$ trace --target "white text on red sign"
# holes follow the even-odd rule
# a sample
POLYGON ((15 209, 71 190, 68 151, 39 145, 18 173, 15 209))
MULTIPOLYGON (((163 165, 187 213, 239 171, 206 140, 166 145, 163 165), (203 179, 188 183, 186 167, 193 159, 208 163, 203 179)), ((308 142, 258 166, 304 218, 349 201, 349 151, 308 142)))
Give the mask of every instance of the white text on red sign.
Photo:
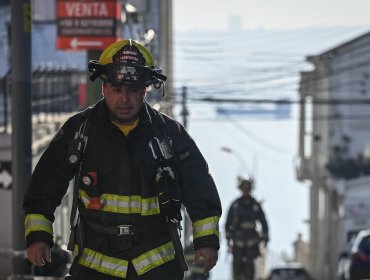
POLYGON ((69 17, 108 17, 109 15, 108 9, 106 5, 106 3, 92 2, 82 3, 84 2, 66 2, 65 5, 68 18, 69 17))

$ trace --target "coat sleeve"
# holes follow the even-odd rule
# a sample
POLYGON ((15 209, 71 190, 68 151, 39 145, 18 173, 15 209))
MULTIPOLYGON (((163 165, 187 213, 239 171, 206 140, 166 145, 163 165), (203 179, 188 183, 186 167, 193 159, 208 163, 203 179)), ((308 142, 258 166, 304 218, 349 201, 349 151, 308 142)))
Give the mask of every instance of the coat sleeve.
POLYGON ((67 160, 67 156, 68 146, 72 138, 72 134, 75 130, 73 127, 73 122, 70 118, 57 133, 52 140, 47 148, 42 155, 34 170, 24 197, 22 206, 25 212, 25 234, 27 246, 37 241, 43 241, 53 245, 53 232, 54 212, 59 205, 69 186, 69 181, 73 178, 74 170, 67 160))
POLYGON ((233 230, 233 224, 234 220, 233 209, 236 202, 233 202, 230 207, 228 211, 228 212, 225 224, 225 231, 226 239, 228 240, 232 238, 233 230))
POLYGON ((182 126, 181 124, 177 124, 177 133, 172 136, 173 144, 173 148, 178 160, 178 164, 177 169, 181 190, 182 201, 192 222, 193 232, 193 241, 195 250, 201 247, 214 247, 219 249, 219 221, 222 212, 221 208, 221 204, 217 189, 213 179, 209 171, 207 163, 196 144, 182 126))
POLYGON ((259 208, 258 215, 258 221, 260 222, 262 229, 262 238, 269 239, 269 232, 268 225, 265 214, 262 208, 260 203, 257 203, 259 208))

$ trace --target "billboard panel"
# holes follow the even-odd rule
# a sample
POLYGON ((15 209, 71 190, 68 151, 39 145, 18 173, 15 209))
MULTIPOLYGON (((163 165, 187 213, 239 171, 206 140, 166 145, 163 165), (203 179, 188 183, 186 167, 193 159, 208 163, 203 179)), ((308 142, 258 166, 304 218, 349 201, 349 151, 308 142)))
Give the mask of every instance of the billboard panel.
POLYGON ((98 1, 90 0, 82 0, 78 1, 72 0, 58 0, 57 5, 57 48, 67 50, 102 50, 112 43, 118 40, 120 32, 121 20, 121 5, 119 1, 115 0, 102 0, 98 1))

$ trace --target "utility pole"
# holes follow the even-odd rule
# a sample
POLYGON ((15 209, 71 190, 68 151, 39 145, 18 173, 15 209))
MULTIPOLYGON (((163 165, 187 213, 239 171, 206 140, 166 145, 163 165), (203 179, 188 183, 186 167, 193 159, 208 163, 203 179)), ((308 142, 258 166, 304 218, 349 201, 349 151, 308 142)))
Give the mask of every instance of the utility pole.
MULTIPOLYGON (((185 87, 182 87, 182 108, 180 114, 182 117, 182 123, 185 129, 187 128, 187 118, 189 114, 189 112, 187 108, 187 102, 186 104, 187 98, 187 87, 183 86, 185 87)), ((184 211, 184 246, 186 247, 190 246, 190 237, 192 233, 192 224, 188 215, 184 211)))
POLYGON ((173 9, 173 5, 172 0, 158 0, 159 8, 159 34, 158 38, 159 42, 159 64, 163 69, 164 73, 168 76, 166 83, 166 90, 167 94, 162 101, 162 110, 166 115, 172 116, 173 114, 172 110, 174 97, 173 94, 173 54, 173 15, 172 13, 173 9))
POLYGON ((181 113, 183 126, 187 129, 187 118, 189 114, 189 112, 187 108, 187 87, 183 86, 185 87, 182 87, 182 108, 181 113))
POLYGON ((25 277, 31 274, 30 266, 25 257, 24 218, 23 211, 21 206, 26 187, 28 183, 32 169, 32 158, 31 145, 32 141, 31 112, 31 27, 32 23, 31 18, 31 0, 19 0, 11 2, 11 76, 12 108, 12 171, 13 175, 12 206, 12 275, 9 279, 32 279, 25 277))
MULTIPOLYGON (((92 73, 88 72, 87 71, 86 87, 87 101, 87 105, 89 106, 94 104, 99 101, 102 97, 101 87, 101 83, 100 80, 93 82, 89 79, 92 73)), ((90 60, 99 60, 99 58, 102 52, 101 50, 87 50, 87 65, 90 60)))

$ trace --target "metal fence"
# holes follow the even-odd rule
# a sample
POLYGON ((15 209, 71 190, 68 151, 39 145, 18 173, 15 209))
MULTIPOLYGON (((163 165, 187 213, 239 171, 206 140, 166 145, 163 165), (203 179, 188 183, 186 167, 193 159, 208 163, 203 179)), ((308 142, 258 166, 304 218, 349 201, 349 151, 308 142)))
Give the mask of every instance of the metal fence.
MULTIPOLYGON (((85 79, 85 74, 72 67, 53 67, 42 65, 32 70, 32 104, 32 117, 37 121, 41 122, 45 120, 45 115, 71 112, 80 109, 81 105, 79 100, 81 92, 79 90, 81 84, 85 79)), ((0 79, 0 132, 7 132, 11 123, 11 75, 9 74, 0 79)))

